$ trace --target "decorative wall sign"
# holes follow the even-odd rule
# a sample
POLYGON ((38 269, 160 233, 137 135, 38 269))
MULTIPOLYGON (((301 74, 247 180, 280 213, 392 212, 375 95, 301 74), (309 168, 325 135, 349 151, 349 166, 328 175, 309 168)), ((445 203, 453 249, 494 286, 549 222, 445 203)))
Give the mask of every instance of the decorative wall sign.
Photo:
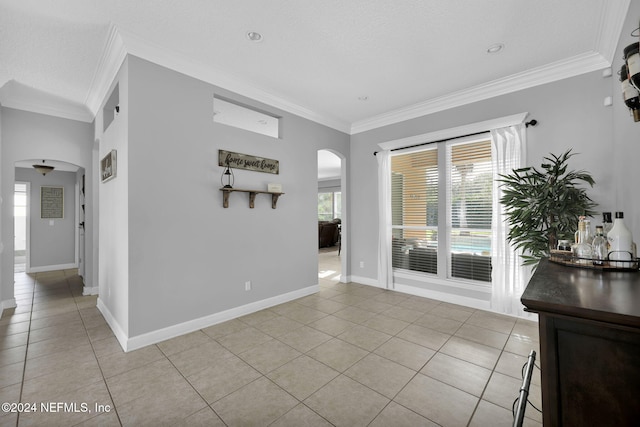
POLYGON ((41 186, 41 219, 60 219, 64 218, 64 187, 41 186))
POLYGON ((248 170, 275 174, 279 174, 279 161, 255 156, 231 152, 223 150, 219 150, 219 166, 223 167, 229 165, 231 168, 248 170))
POLYGON ((116 150, 111 150, 101 161, 101 178, 102 182, 108 181, 116 177, 117 167, 117 161, 116 150))

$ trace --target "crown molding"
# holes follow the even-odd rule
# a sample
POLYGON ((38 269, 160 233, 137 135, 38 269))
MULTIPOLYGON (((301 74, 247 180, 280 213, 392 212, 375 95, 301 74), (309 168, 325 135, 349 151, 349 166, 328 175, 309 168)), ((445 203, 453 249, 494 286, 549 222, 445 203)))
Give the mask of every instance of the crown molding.
POLYGON ((600 28, 598 33, 598 37, 596 43, 596 49, 609 63, 613 63, 618 43, 631 2, 631 0, 621 0, 613 2, 604 2, 602 8, 600 28))
POLYGON ((350 123, 321 114, 274 94, 259 88, 249 82, 237 78, 223 71, 193 60, 179 53, 153 43, 130 32, 117 28, 117 33, 123 41, 126 53, 146 60, 211 84, 268 105, 345 133, 350 131, 350 123))
POLYGON ((483 100, 571 77, 609 67, 610 63, 601 55, 595 52, 591 52, 540 67, 535 68, 484 84, 436 98, 353 123, 351 130, 351 135, 412 119, 483 100))
POLYGON ((36 113, 89 123, 93 121, 94 115, 88 110, 84 104, 75 103, 64 98, 35 89, 21 84, 12 79, 0 88, 0 102, 3 107, 11 108, 36 113))
POLYGON ((88 108, 95 117, 107 96, 113 82, 120 68, 126 57, 127 53, 123 40, 119 33, 118 29, 115 25, 111 24, 109 30, 108 37, 104 47, 102 56, 94 74, 85 102, 88 108))

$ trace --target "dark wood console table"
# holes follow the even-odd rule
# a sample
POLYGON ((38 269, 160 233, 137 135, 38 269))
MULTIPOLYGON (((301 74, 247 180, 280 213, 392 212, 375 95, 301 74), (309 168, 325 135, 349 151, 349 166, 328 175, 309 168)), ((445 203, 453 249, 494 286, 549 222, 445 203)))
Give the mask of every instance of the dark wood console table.
POLYGON ((539 314, 540 354, 544 426, 640 426, 640 272, 599 271, 558 265, 543 259, 520 299, 528 310, 539 314))

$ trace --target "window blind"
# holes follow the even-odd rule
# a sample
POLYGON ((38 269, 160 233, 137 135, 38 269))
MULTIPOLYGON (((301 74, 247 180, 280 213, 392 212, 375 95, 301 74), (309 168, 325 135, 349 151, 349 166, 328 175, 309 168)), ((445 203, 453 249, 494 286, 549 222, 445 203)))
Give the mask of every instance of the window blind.
POLYGON ((394 268, 401 268, 435 274, 437 273, 438 239, 438 211, 439 189, 438 153, 437 148, 433 148, 417 152, 397 155, 391 157, 392 215, 392 264, 394 268))
POLYGON ((492 189, 491 140, 476 141, 439 143, 425 150, 393 155, 391 161, 392 267, 432 274, 445 278, 491 281, 491 243, 492 189), (447 271, 438 272, 438 257, 446 257, 447 271), (438 219, 439 203, 446 206, 447 218, 438 219), (446 164, 439 164, 438 150, 446 150, 446 164), (445 182, 439 182, 440 171, 444 171, 445 182), (446 238, 438 239, 444 233, 446 238))
POLYGON ((447 188, 449 236, 450 277, 486 281, 491 281, 491 231, 492 209, 492 185, 491 142, 486 141, 448 145, 447 158, 447 188))

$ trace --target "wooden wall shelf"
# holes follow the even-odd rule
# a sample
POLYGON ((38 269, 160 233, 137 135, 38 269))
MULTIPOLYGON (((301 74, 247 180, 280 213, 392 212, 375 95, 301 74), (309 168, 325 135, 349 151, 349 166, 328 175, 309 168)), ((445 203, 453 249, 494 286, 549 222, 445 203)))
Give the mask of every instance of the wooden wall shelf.
POLYGON ((238 192, 249 193, 249 208, 254 208, 254 204, 255 198, 257 194, 270 194, 272 197, 272 209, 276 209, 276 207, 279 196, 285 194, 281 192, 274 192, 257 190, 253 190, 230 188, 219 188, 223 193, 223 207, 228 209, 229 203, 229 197, 230 193, 234 192, 238 192))

